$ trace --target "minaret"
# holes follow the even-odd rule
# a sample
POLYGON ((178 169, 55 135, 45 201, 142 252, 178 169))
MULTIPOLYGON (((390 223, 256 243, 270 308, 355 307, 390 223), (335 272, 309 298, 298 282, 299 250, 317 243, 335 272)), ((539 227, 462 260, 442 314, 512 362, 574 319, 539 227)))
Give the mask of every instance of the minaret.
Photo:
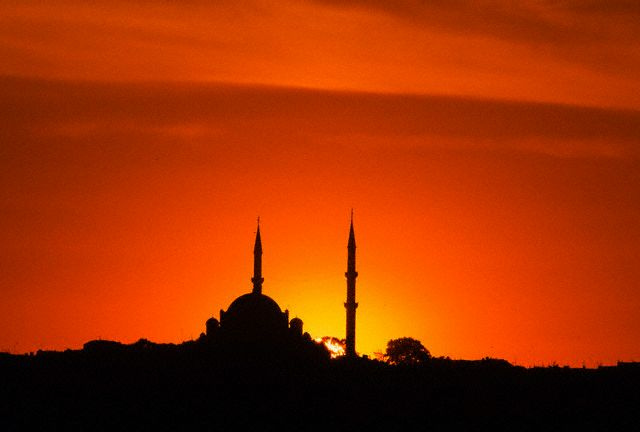
POLYGON ((253 294, 262 294, 262 284, 264 280, 262 276, 262 249, 260 233, 259 218, 258 219, 258 224, 254 248, 254 272, 253 276, 251 280, 253 284, 253 294))
POLYGON ((356 296, 355 287, 356 289, 356 279, 358 275, 356 268, 356 245, 353 224, 353 209, 351 215, 351 220, 348 244, 348 260, 347 271, 345 274, 347 281, 347 299, 344 305, 346 309, 346 357, 356 357, 355 345, 356 309, 358 305, 355 300, 356 296))

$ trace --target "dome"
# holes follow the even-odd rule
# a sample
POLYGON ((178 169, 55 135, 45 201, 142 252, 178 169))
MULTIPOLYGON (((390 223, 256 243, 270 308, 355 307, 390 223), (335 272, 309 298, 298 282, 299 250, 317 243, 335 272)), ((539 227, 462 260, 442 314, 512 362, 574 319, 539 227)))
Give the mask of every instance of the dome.
POLYGON ((260 293, 248 293, 237 298, 232 302, 225 315, 250 313, 253 314, 257 312, 268 314, 281 314, 282 312, 278 304, 272 298, 260 293))
POLYGON ((240 336, 252 336, 275 335, 281 334, 287 330, 288 326, 288 313, 282 311, 276 302, 269 297, 260 293, 249 293, 239 297, 232 302, 227 311, 221 314, 221 328, 226 331, 236 333, 240 336))

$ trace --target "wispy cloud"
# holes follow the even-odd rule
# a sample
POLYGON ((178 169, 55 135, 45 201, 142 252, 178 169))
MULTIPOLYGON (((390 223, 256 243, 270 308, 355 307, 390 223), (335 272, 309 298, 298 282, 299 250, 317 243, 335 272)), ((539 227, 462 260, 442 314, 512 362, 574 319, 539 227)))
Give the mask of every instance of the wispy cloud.
POLYGON ((61 2, 4 2, 0 7, 0 74, 49 78, 120 81, 217 81, 395 93, 440 94, 632 108, 640 108, 640 13, 636 2, 586 2, 408 1, 389 2, 370 0, 339 2, 333 0, 265 2, 210 2, 96 1, 88 3, 70 0, 61 2))

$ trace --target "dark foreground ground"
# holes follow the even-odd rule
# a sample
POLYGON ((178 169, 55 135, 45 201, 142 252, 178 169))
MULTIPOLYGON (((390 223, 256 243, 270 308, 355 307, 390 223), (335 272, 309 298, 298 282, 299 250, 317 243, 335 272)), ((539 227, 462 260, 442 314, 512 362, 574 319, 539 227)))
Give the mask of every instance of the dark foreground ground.
POLYGON ((119 430, 244 430, 250 427, 255 430, 486 430, 636 430, 640 422, 640 365, 624 364, 612 368, 574 369, 556 367, 525 369, 498 360, 456 361, 437 359, 417 367, 390 366, 373 360, 330 361, 321 356, 303 357, 280 353, 221 353, 202 344, 160 345, 141 342, 130 346, 114 345, 61 353, 41 352, 32 356, 0 355, 0 430, 92 430, 105 428, 119 430))

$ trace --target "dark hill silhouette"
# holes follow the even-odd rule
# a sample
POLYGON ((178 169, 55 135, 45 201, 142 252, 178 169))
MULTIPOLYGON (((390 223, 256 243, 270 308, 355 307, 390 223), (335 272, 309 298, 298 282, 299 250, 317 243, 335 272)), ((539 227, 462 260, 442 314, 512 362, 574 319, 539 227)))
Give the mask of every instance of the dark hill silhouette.
POLYGON ((81 350, 59 352, 40 351, 34 355, 0 355, 0 430, 9 430, 77 428, 158 429, 196 429, 240 428, 256 424, 266 430, 280 429, 297 430, 328 428, 340 430, 430 428, 475 429, 489 427, 496 429, 562 429, 580 427, 587 430, 629 429, 638 422, 640 367, 635 363, 596 369, 579 369, 555 367, 525 369, 498 359, 467 361, 433 358, 415 365, 390 365, 379 361, 360 358, 329 360, 326 351, 309 340, 289 349, 274 350, 213 345, 204 339, 178 344, 156 344, 142 339, 130 345, 107 341, 91 341, 81 350))

